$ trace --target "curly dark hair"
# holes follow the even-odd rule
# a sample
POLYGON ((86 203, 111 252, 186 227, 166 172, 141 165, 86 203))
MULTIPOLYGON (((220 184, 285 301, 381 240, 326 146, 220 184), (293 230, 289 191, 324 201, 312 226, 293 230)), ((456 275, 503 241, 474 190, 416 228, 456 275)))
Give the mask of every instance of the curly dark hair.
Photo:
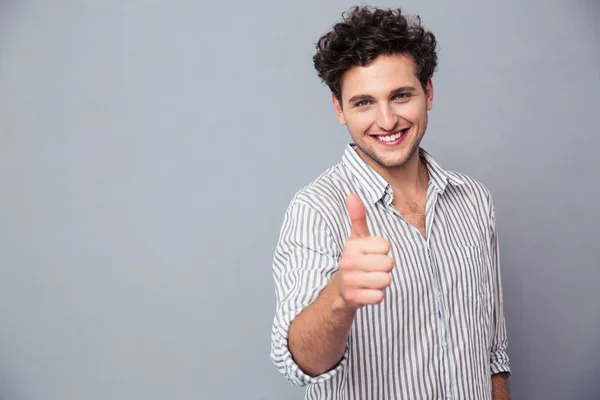
POLYGON ((421 84, 424 89, 437 68, 437 59, 436 40, 434 34, 422 27, 420 17, 411 18, 402 13, 401 9, 383 9, 366 6, 355 6, 342 14, 342 21, 334 25, 331 31, 322 36, 316 44, 317 51, 313 58, 314 66, 319 76, 341 103, 341 81, 344 74, 354 66, 366 66, 381 55, 405 54, 410 55, 415 63, 417 75, 421 84))

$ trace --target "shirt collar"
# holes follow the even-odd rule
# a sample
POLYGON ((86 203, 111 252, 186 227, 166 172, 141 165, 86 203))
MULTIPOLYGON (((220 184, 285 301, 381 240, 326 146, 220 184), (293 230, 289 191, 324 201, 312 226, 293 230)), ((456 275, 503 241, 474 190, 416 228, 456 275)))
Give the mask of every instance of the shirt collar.
MULTIPOLYGON (((342 162, 349 170, 357 180, 369 199, 373 204, 381 199, 391 187, 375 170, 362 160, 355 150, 357 146, 353 143, 349 143, 346 147, 342 157, 342 162)), ((465 182, 450 172, 442 168, 423 148, 419 148, 419 156, 425 163, 428 169, 431 184, 441 193, 444 191, 448 184, 457 185, 461 185, 465 182)))

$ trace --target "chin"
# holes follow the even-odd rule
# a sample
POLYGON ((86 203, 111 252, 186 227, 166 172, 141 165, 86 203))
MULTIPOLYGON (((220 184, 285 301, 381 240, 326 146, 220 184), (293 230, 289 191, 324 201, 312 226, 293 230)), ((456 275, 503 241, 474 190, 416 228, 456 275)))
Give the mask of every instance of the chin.
POLYGON ((409 163, 413 159, 418 156, 418 152, 419 146, 412 146, 408 149, 403 149, 402 153, 390 157, 388 154, 388 157, 383 156, 379 158, 381 164, 389 168, 396 168, 401 167, 409 163))
POLYGON ((403 166, 407 163, 408 160, 403 158, 401 159, 383 160, 385 161, 381 164, 388 168, 399 168, 403 166))
POLYGON ((360 153, 385 168, 398 168, 404 166, 415 154, 418 147, 413 144, 415 143, 409 143, 403 144, 394 149, 390 149, 387 151, 379 151, 381 150, 370 146, 366 146, 364 142, 357 146, 360 153))

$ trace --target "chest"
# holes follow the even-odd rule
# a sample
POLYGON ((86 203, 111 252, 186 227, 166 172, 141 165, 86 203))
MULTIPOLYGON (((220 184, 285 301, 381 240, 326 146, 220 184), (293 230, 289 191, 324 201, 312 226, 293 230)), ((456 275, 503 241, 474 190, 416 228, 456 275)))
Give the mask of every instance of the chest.
POLYGON ((414 201, 394 201, 392 205, 407 223, 417 229, 423 238, 426 239, 426 201, 424 196, 423 199, 419 199, 414 201))
MULTIPOLYGON (((414 315, 434 317, 438 316, 453 323, 463 322, 473 326, 486 326, 491 316, 492 292, 492 262, 482 221, 475 209, 465 202, 460 208, 452 208, 454 204, 443 201, 426 212, 424 206, 389 205, 380 207, 377 212, 373 212, 370 227, 372 234, 387 239, 391 245, 391 256, 396 263, 392 273, 392 282, 386 293, 381 307, 366 308, 358 319, 367 323, 384 310, 400 320, 389 332, 390 340, 404 336, 403 327, 414 325, 414 315), (430 226, 428 230, 429 238, 424 241, 426 220, 430 226)), ((418 324, 424 335, 436 335, 430 330, 439 325, 428 325, 432 320, 418 324)))

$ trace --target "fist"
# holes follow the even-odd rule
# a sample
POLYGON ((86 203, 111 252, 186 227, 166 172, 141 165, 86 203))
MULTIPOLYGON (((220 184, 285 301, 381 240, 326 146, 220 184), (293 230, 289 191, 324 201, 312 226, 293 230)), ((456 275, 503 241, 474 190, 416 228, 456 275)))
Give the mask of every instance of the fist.
POLYGON ((383 238, 371 236, 368 229, 365 208, 359 197, 353 194, 348 196, 346 203, 349 212, 351 223, 351 234, 345 245, 340 262, 339 279, 340 293, 345 302, 355 308, 359 308, 365 305, 379 304, 384 298, 384 291, 391 283, 391 272, 394 266, 394 261, 389 255, 391 244, 383 238))

